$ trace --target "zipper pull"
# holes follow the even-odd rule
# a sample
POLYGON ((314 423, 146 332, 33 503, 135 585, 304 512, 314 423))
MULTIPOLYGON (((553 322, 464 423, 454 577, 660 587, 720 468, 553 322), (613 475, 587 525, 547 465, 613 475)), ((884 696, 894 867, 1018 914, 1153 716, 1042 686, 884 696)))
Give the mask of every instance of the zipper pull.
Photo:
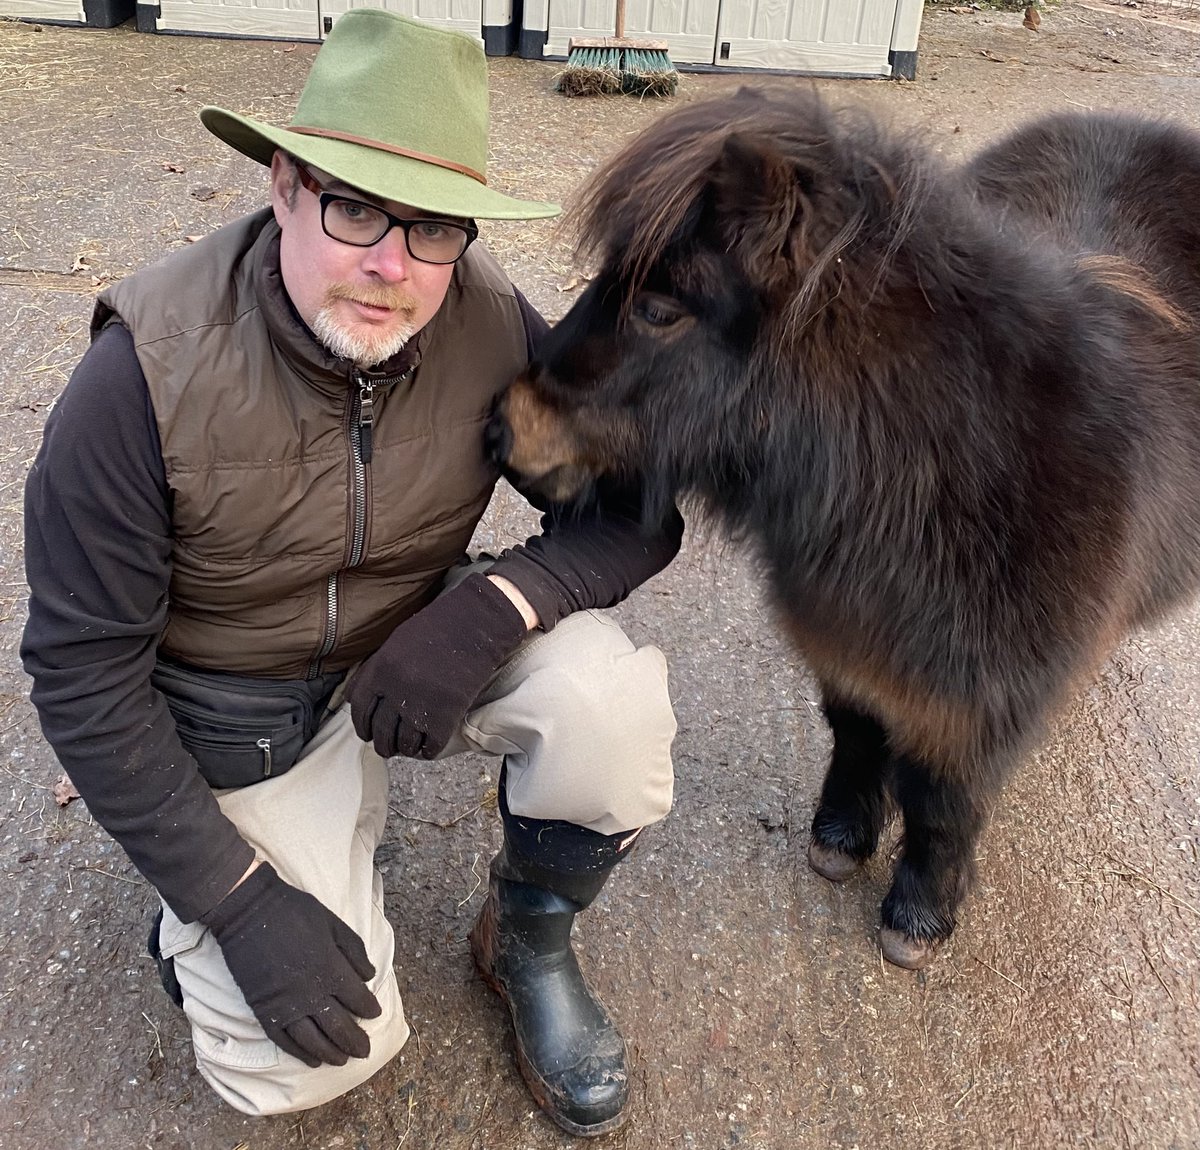
POLYGON ((266 778, 272 774, 272 748, 270 738, 260 738, 256 744, 263 753, 264 759, 263 777, 266 778))
POLYGON ((360 409, 358 423, 360 438, 360 447, 362 463, 370 463, 372 455, 372 432, 374 421, 373 399, 374 385, 370 383, 362 383, 360 387, 360 409))

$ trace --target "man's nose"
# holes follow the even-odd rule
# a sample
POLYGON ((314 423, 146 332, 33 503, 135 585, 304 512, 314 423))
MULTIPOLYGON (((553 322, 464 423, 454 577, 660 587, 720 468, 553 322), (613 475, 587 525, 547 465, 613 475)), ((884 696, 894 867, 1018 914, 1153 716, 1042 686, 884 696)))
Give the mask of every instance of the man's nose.
POLYGON ((372 271, 388 282, 396 282, 406 278, 412 257, 408 251, 403 228, 393 226, 383 238, 366 250, 368 254, 364 264, 365 270, 372 271))

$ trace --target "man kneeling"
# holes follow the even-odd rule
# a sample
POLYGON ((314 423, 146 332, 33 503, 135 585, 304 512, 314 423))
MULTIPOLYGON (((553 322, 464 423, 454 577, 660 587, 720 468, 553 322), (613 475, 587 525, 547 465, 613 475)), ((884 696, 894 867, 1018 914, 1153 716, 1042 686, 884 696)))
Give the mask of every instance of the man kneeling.
POLYGON ((504 841, 470 945, 482 975, 510 1006, 520 1066, 539 1104, 567 1131, 592 1136, 620 1125, 629 1099, 623 1040, 576 966, 569 929, 646 826, 670 809, 673 721, 661 652, 634 644, 597 609, 613 605, 671 561, 680 543, 680 517, 643 527, 636 492, 602 491, 585 510, 544 508, 543 533, 489 561, 467 565, 462 556, 499 476, 483 445, 493 400, 535 352, 546 325, 476 239, 475 219, 551 216, 554 205, 514 199, 487 187, 487 65, 476 41, 380 11, 356 9, 341 17, 318 54, 291 124, 281 129, 210 107, 201 118, 220 139, 270 168, 271 205, 105 290, 94 311, 93 341, 52 413, 25 492, 30 615, 21 649, 44 733, 91 810, 163 898, 149 941, 167 989, 188 1014, 199 1071, 230 1104, 252 1115, 308 1109, 354 1088, 393 1057, 408 1037, 393 967, 393 939, 373 858, 387 818, 387 758, 438 759, 467 749, 500 755, 504 841))

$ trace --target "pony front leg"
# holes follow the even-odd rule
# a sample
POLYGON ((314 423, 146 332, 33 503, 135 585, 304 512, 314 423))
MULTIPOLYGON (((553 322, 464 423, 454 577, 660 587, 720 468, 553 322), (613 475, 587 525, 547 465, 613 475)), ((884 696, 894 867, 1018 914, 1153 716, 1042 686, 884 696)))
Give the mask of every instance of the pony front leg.
POLYGON ((879 838, 889 816, 888 780, 890 753, 886 731, 875 718, 837 699, 825 688, 823 710, 832 731, 834 743, 832 757, 813 821, 808 856, 811 868, 831 881, 842 881, 852 876, 877 849, 879 838))
POLYGON ((939 945, 951 935, 956 925, 956 914, 969 889, 973 877, 976 846, 986 822, 986 796, 978 785, 971 786, 943 767, 937 767, 912 755, 898 755, 895 764, 895 795, 904 816, 903 852, 895 867, 892 886, 882 904, 882 927, 879 941, 885 959, 907 969, 919 969, 929 962, 939 945))

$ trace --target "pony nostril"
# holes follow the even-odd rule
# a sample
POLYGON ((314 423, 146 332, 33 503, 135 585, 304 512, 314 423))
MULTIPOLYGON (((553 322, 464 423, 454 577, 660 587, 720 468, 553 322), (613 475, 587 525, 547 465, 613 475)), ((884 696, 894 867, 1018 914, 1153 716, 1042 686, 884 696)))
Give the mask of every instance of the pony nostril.
POLYGON ((512 431, 506 419, 497 411, 492 416, 485 428, 484 435, 485 452, 489 460, 498 465, 503 466, 507 462, 512 450, 512 431))

